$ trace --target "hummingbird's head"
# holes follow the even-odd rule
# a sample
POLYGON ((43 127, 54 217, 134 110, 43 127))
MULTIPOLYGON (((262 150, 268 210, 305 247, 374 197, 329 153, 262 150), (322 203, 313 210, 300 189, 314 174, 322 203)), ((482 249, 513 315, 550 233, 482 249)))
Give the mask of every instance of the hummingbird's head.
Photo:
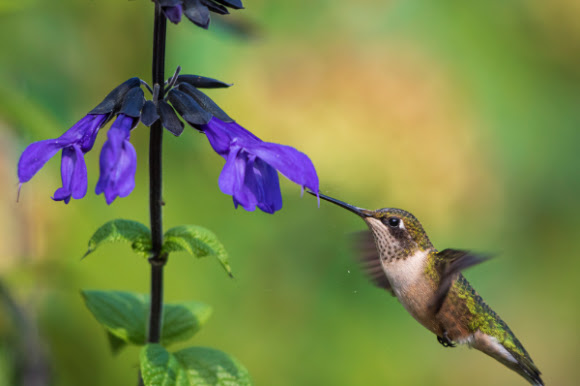
POLYGON ((424 251, 434 248, 431 243, 421 224, 414 215, 402 209, 390 208, 384 208, 372 211, 363 218, 374 235, 377 248, 383 257, 388 261, 403 259, 414 254, 418 251, 424 251))
POLYGON ((367 224, 369 228, 373 233, 377 248, 383 257, 388 261, 403 259, 414 254, 415 252, 428 250, 434 248, 421 225, 414 215, 401 209, 391 208, 384 208, 372 211, 356 207, 322 194, 319 194, 320 198, 333 203, 346 209, 360 216, 367 224))

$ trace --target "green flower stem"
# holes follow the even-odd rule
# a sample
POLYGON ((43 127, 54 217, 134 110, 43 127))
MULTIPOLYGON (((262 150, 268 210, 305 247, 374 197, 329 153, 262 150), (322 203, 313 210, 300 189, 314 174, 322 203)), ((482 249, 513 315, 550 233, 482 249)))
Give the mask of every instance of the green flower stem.
MULTIPOLYGON (((167 255, 161 253, 163 241, 162 210, 162 148, 163 128, 159 119, 151 126, 150 137, 149 167, 150 175, 150 215, 152 246, 152 254, 149 260, 151 267, 151 305, 149 319, 147 342, 152 343, 159 343, 161 339, 163 304, 163 269, 167 259, 167 255)), ((157 105, 158 100, 163 98, 165 54, 166 36, 166 19, 158 2, 155 2, 153 61, 153 86, 158 85, 160 91, 154 101, 157 105)))

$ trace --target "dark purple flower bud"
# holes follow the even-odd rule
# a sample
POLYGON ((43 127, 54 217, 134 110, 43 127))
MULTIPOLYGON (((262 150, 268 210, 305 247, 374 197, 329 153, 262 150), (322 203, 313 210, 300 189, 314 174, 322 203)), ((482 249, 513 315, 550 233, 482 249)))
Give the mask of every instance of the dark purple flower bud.
POLYGON ((195 24, 205 29, 208 28, 210 21, 210 12, 224 15, 229 14, 228 8, 239 9, 243 8, 241 0, 157 0, 167 18, 172 22, 176 24, 180 22, 183 14, 195 24))
POLYGON ((177 24, 181 21, 181 17, 183 12, 182 6, 183 5, 179 4, 175 6, 162 7, 163 12, 166 16, 172 23, 177 24))
MULTIPOLYGON (((102 102, 89 112, 89 114, 116 114, 123 104, 126 96, 129 91, 135 88, 140 86, 141 82, 139 78, 135 77, 131 78, 118 86, 107 95, 102 102)), ((112 115, 108 116, 112 118, 112 115)))
POLYGON ((30 144, 21 155, 18 165, 18 177, 21 184, 29 181, 59 150, 63 150, 61 165, 61 175, 63 186, 55 192, 53 199, 58 201, 62 200, 68 203, 71 197, 77 199, 84 197, 87 189, 87 181, 86 168, 83 155, 92 149, 99 130, 107 121, 109 114, 88 114, 58 138, 40 141, 30 144))
POLYGON ((226 163, 219 177, 219 186, 223 193, 233 196, 234 206, 240 205, 249 211, 255 210, 256 206, 264 212, 273 213, 282 208, 282 201, 278 176, 276 170, 292 181, 315 192, 319 191, 319 183, 315 168, 308 156, 291 147, 273 143, 264 142, 235 122, 224 122, 214 116, 208 124, 200 126, 206 134, 211 145, 216 152, 226 159, 226 163))
POLYGON ((236 9, 242 9, 244 8, 242 4, 241 0, 213 0, 214 2, 219 3, 231 8, 236 9))
POLYGON ((168 94, 168 99, 185 121, 195 126, 207 124, 213 116, 201 107, 192 97, 176 89, 171 89, 168 94))
POLYGON ((157 111, 157 107, 156 107, 154 102, 149 100, 147 101, 146 101, 143 107, 141 117, 141 121, 144 125, 149 126, 150 126, 160 118, 160 117, 157 111))
POLYGON ((218 14, 225 15, 229 14, 229 13, 228 9, 224 6, 215 3, 210 0, 201 0, 201 3, 207 7, 210 12, 213 12, 218 14))
POLYGON ((182 3, 184 1, 182 0, 156 0, 161 6, 162 7, 168 7, 175 6, 182 3))
POLYGON ((179 119, 177 115, 173 109, 168 103, 161 99, 158 103, 158 109, 163 127, 176 136, 180 136, 184 130, 184 126, 183 122, 179 119))
POLYGON ((139 87, 135 87, 128 91, 124 99, 120 109, 119 114, 121 114, 135 118, 140 117, 143 106, 145 102, 143 90, 139 87))
POLYGON ((222 88, 231 87, 232 85, 216 79, 195 75, 179 75, 177 78, 177 83, 185 82, 197 88, 222 88))
POLYGON ((184 0, 184 4, 183 2, 185 16, 196 25, 205 29, 207 29, 209 25, 210 19, 210 15, 208 7, 202 4, 200 0, 184 0))
POLYGON ((192 97, 204 110, 210 113, 215 117, 222 121, 227 122, 233 122, 233 119, 230 118, 213 100, 193 86, 188 83, 180 83, 177 87, 177 89, 192 97))
POLYGON ((103 146, 100 157, 100 177, 95 190, 96 194, 104 193, 106 201, 109 205, 114 201, 116 197, 126 197, 131 193, 135 185, 134 177, 135 175, 137 162, 135 149, 129 141, 131 131, 137 124, 140 119, 128 116, 120 113, 106 135, 108 139, 103 146))
POLYGON ((167 8, 175 7, 182 4, 183 0, 154 0, 152 1, 156 1, 161 7, 164 12, 165 12, 166 7, 167 8))

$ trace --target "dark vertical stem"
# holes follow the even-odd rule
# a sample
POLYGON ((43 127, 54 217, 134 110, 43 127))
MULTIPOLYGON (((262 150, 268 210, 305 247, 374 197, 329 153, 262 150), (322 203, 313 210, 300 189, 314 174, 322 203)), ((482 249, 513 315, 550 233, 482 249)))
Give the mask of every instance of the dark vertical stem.
MULTIPOLYGON (((162 148, 163 128, 159 119, 151 126, 150 137, 149 167, 150 175, 150 216, 152 243, 152 256, 149 260, 151 267, 151 304, 147 342, 152 343, 159 343, 161 338, 163 299, 163 270, 167 256, 160 254, 163 242, 162 209, 162 148)), ((160 91, 155 103, 163 97, 166 32, 166 19, 159 4, 155 2, 154 38, 153 55, 153 86, 158 85, 160 91)))

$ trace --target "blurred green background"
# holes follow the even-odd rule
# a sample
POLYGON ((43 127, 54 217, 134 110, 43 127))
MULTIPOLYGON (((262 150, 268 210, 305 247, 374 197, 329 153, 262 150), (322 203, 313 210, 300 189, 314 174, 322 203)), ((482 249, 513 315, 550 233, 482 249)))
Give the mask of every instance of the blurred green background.
MULTIPOLYGON (((551 386, 580 384, 580 288, 579 273, 580 189, 580 4, 577 0, 468 2, 457 0, 276 1, 256 0, 223 21, 214 17, 209 33, 186 22, 168 28, 167 74, 180 64, 184 71, 235 83, 234 87, 209 93, 235 120, 265 140, 291 145, 307 153, 317 167, 323 192, 364 208, 400 207, 419 217, 437 248, 455 247, 497 253, 497 258, 467 272, 466 276, 521 340, 551 386), (248 37, 236 34, 230 22, 250 32, 248 37)), ((149 81, 153 8, 150 1, 84 1, 0 0, 0 173, 4 188, 0 190, 0 280, 30 324, 15 323, 9 306, 0 305, 0 385, 13 372, 14 348, 24 335, 34 349, 25 355, 46 357, 54 385, 135 385, 139 350, 132 347, 113 357, 103 330, 84 307, 79 289, 114 289, 148 292, 148 263, 133 255, 127 245, 107 245, 85 260, 79 260, 93 231, 112 218, 129 218, 147 223, 147 172, 148 128, 140 126, 131 137, 140 157, 134 193, 109 205, 91 192, 98 178, 98 150, 88 153, 89 192, 84 199, 64 205, 49 198, 60 184, 58 155, 23 189, 17 204, 16 164, 20 153, 30 142, 58 136, 98 103, 114 86, 134 75, 149 81)), ((411 318, 394 298, 370 285, 358 270, 349 246, 349 233, 365 228, 361 220, 336 207, 300 195, 300 188, 283 178, 284 209, 275 215, 234 210, 230 197, 220 193, 216 182, 224 162, 195 130, 188 130, 178 139, 166 134, 164 160, 165 228, 189 222, 214 230, 229 250, 236 279, 230 281, 217 262, 173 254, 166 269, 166 301, 197 299, 214 307, 212 319, 188 344, 216 347, 241 359, 258 385, 524 385, 522 378, 486 356, 468 348, 444 349, 434 336, 411 318)), ((99 149, 105 136, 101 135, 94 149, 99 149)))

